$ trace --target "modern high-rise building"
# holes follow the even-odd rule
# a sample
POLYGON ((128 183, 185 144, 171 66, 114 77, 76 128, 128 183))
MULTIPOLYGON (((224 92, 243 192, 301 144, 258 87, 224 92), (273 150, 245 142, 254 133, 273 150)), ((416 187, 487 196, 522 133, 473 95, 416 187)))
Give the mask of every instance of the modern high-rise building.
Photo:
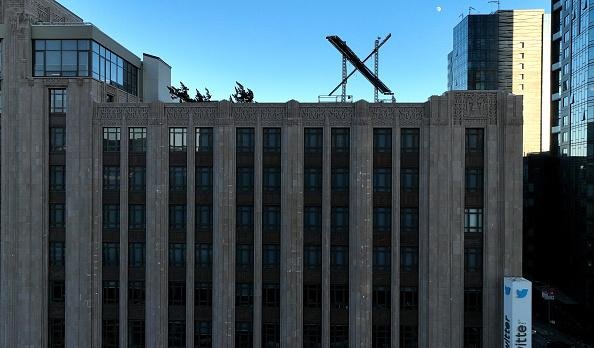
MULTIPOLYGON (((594 311, 594 103, 592 99, 594 82, 594 55, 590 42, 594 41, 593 3, 585 0, 553 0, 551 4, 551 96, 551 142, 550 153, 537 156, 528 156, 525 160, 525 214, 524 218, 525 246, 529 251, 525 260, 525 273, 535 281, 542 281, 563 294, 563 298, 553 301, 553 319, 557 327, 594 344, 594 319, 591 315, 594 311), (562 306, 562 310, 555 311, 556 306, 562 306)), ((549 319, 548 307, 536 315, 549 319)))
POLYGON ((548 151, 550 143, 550 76, 549 72, 550 62, 550 15, 544 13, 544 10, 503 10, 490 14, 472 15, 466 16, 453 30, 453 50, 448 56, 448 90, 503 90, 524 97, 524 114, 523 153, 548 151))
POLYGON ((281 103, 235 104, 228 102, 168 104, 169 67, 157 57, 145 54, 142 61, 115 41, 53 1, 3 1, 0 31, 3 70, 0 161, 0 346, 5 347, 292 347, 501 347, 503 276, 522 276, 522 98, 503 91, 450 92, 421 103, 399 104, 341 103, 323 104, 281 103))

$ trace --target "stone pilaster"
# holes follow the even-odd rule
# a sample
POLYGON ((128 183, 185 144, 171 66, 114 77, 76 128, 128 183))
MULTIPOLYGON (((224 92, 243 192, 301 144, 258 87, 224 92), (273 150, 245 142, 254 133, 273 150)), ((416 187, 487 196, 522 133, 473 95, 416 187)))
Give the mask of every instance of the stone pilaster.
POLYGON ((146 276, 146 321, 145 328, 146 346, 152 348, 163 348, 167 346, 168 317, 167 278, 168 268, 168 164, 169 149, 168 129, 164 121, 162 104, 154 103, 151 107, 151 120, 147 130, 146 175, 146 267, 147 271, 146 276))
POLYGON ((349 347, 371 347, 372 341, 372 278, 373 232, 372 220, 373 212, 373 184, 372 180, 373 172, 373 131, 368 113, 368 106, 367 102, 359 101, 355 106, 355 116, 351 130, 351 150, 350 173, 349 258, 349 347))
POLYGON ((218 123, 214 129, 214 153, 213 174, 214 184, 213 207, 213 230, 214 234, 213 245, 213 347, 233 347, 235 335, 235 281, 236 235, 235 229, 236 221, 236 184, 236 151, 235 147, 236 139, 235 129, 230 114, 230 104, 222 101, 219 105, 218 123))
POLYGON ((280 329, 281 347, 301 348, 303 344, 303 248, 303 164, 304 156, 303 129, 299 115, 299 107, 297 102, 291 101, 288 105, 288 117, 283 128, 281 170, 282 189, 281 194, 281 280, 280 284, 281 302, 281 325, 280 329))

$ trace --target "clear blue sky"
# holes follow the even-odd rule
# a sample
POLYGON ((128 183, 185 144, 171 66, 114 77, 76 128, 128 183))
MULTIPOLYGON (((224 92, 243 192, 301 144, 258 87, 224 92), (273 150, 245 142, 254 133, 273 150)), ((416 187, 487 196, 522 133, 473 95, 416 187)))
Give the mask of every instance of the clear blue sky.
MULTIPOLYGON (((172 83, 182 81, 192 89, 209 87, 214 99, 226 99, 233 92, 234 82, 238 80, 254 91, 256 102, 282 102, 293 99, 304 102, 316 101, 319 94, 327 94, 340 82, 341 66, 339 53, 324 39, 328 35, 339 35, 363 59, 372 49, 375 38, 392 32, 392 38, 382 49, 380 59, 380 77, 396 94, 397 100, 404 102, 425 101, 428 96, 444 92, 447 87, 447 56, 452 44, 452 28, 459 22, 461 13, 468 13, 469 5, 477 9, 473 13, 488 13, 497 8, 486 0, 386 0, 364 1, 342 0, 264 0, 247 1, 161 0, 128 1, 116 0, 87 1, 75 0, 58 0, 86 21, 94 24, 107 34, 139 56, 144 52, 159 56, 172 66, 172 83)), ((348 92, 356 99, 373 100, 373 88, 359 73, 349 79, 348 92)), ((543 8, 549 13, 550 0, 501 0, 501 9, 543 8)))

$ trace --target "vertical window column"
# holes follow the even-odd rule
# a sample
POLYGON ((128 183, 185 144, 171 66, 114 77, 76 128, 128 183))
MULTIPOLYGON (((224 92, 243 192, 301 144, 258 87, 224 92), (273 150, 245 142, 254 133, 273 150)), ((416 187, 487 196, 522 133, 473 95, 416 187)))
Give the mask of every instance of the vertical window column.
POLYGON ((212 272, 213 244, 213 220, 212 216, 213 208, 213 128, 195 128, 195 213, 194 222, 195 226, 194 291, 194 348, 210 348, 212 344, 212 272))
POLYGON ((67 89, 49 89, 49 125, 50 129, 49 156, 49 227, 48 235, 49 241, 49 255, 48 284, 49 293, 48 304, 48 346, 52 348, 63 347, 65 343, 65 251, 66 184, 65 138, 66 124, 65 120, 67 109, 67 89))
POLYGON ((386 348, 391 346, 391 277, 392 213, 392 128, 375 128, 374 132, 373 147, 373 268, 372 301, 373 305, 372 348, 386 348))
POLYGON ((102 204, 102 318, 102 341, 103 347, 119 347, 119 328, 120 256, 120 173, 121 131, 119 127, 105 127, 103 131, 103 157, 102 204))
MULTIPOLYGON (((253 264, 254 256, 253 252, 254 248, 254 161, 255 139, 254 128, 236 128, 236 135, 236 254, 236 282, 235 287, 236 291, 235 310, 235 345, 239 348, 251 348, 253 344, 253 299, 254 271, 253 264)), ((274 247, 264 246, 263 266, 273 266, 280 261, 274 251, 266 252, 274 247)))
POLYGON ((303 343, 304 347, 321 347, 322 318, 322 210, 323 180, 322 176, 323 170, 323 128, 305 128, 304 133, 304 185, 303 230, 304 246, 303 277, 304 281, 303 290, 303 343))
POLYGON ((263 128, 263 139, 262 184, 262 293, 262 347, 280 347, 280 268, 281 218, 281 128, 263 128))
POLYGON ((482 347, 483 279, 483 246, 484 242, 483 233, 484 185, 484 128, 467 128, 465 132, 465 184, 464 207, 464 347, 471 348, 477 348, 482 347))
POLYGON ((401 128, 400 158, 400 261, 400 289, 393 289, 400 292, 400 348, 406 348, 418 347, 418 298, 419 276, 418 268, 419 214, 419 156, 420 130, 416 128, 401 128))
POLYGON ((335 347, 345 348, 349 346, 349 313, 348 309, 349 301, 349 184, 350 152, 350 128, 332 128, 331 133, 331 216, 330 228, 331 232, 330 239, 330 341, 335 347))
POLYGON ((127 322, 128 348, 141 348, 145 346, 145 328, 146 258, 146 228, 145 224, 146 190, 146 161, 147 129, 142 127, 133 127, 128 129, 128 151, 127 155, 128 161, 127 205, 126 209, 128 216, 128 282, 127 286, 128 296, 128 313, 127 322))
POLYGON ((169 128, 169 188, 168 201, 169 205, 168 220, 168 318, 168 347, 185 347, 186 343, 186 257, 187 247, 186 243, 187 223, 187 129, 180 127, 169 128))

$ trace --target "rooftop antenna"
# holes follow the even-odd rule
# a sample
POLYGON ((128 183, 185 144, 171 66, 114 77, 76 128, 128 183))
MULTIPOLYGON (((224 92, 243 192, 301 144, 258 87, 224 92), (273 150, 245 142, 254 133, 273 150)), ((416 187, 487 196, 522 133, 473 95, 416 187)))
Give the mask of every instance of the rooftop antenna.
POLYGON ((375 100, 379 100, 379 94, 380 92, 385 95, 391 95, 395 94, 377 77, 378 71, 379 57, 378 53, 380 48, 391 38, 391 34, 388 34, 383 40, 377 39, 376 41, 374 49, 362 62, 344 41, 337 36, 328 36, 327 39, 342 55, 342 72, 343 78, 341 82, 330 92, 328 96, 332 96, 338 89, 342 87, 341 101, 345 102, 347 98, 346 93, 346 84, 348 79, 358 70, 374 87, 376 91, 374 95, 375 100), (375 75, 365 64, 365 62, 375 55, 376 64, 375 69, 375 75), (347 59, 355 68, 351 73, 347 75, 346 63, 347 59))
POLYGON ((469 5, 468 14, 469 16, 471 13, 471 11, 475 10, 476 12, 476 9, 474 7, 470 6, 469 5))
POLYGON ((489 3, 493 3, 497 5, 497 11, 500 11, 500 0, 491 0, 487 2, 489 3))
MULTIPOLYGON (((382 37, 377 37, 374 44, 375 55, 374 56, 374 73, 376 78, 379 78, 379 46, 378 48, 381 38, 382 37)), ((379 100, 378 90, 377 86, 374 86, 374 102, 378 104, 379 100)))

